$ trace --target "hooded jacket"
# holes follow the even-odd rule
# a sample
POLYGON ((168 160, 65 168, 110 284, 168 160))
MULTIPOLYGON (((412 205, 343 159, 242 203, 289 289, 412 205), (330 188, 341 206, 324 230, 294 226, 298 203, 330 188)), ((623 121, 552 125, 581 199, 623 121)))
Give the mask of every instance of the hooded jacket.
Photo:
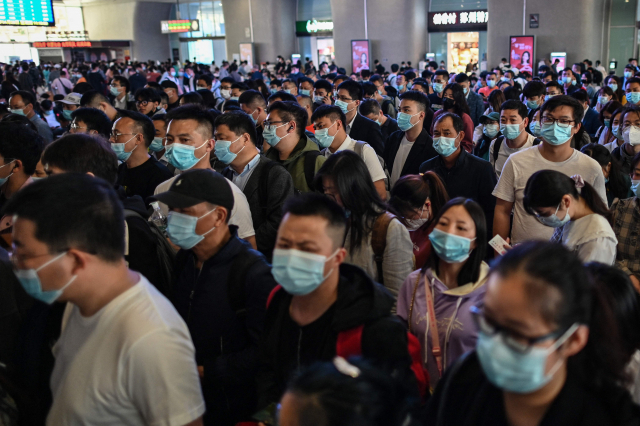
POLYGON ((263 408, 271 403, 279 401, 290 379, 299 369, 317 362, 331 361, 336 355, 338 333, 364 325, 361 342, 363 358, 380 368, 406 375, 407 379, 415 381, 415 377, 410 369, 411 361, 407 348, 408 340, 405 325, 389 314, 395 300, 384 287, 370 279, 361 268, 344 263, 340 267, 340 277, 337 300, 322 316, 312 323, 301 327, 291 319, 289 312, 292 296, 281 289, 275 293, 268 307, 260 349, 261 367, 257 379, 259 398, 259 407, 263 408))

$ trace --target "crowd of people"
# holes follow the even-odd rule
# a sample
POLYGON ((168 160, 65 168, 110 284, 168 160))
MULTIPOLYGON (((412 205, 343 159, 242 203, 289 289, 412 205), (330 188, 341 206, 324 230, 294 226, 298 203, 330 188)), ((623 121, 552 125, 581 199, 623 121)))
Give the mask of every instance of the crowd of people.
POLYGON ((386 68, 379 63, 350 75, 333 63, 292 62, 279 56, 274 64, 223 63, 219 66, 187 62, 16 64, 3 66, 0 105, 0 426, 105 424, 325 426, 536 425, 640 425, 640 68, 631 58, 621 78, 586 60, 563 70, 542 61, 535 70, 518 70, 505 61, 491 70, 449 74, 443 63, 429 62, 423 71, 408 62, 386 68))

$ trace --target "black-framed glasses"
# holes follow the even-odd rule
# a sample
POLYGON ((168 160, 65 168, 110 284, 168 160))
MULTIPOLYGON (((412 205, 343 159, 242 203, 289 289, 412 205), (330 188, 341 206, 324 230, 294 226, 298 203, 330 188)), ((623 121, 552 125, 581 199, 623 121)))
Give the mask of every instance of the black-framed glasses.
POLYGON ((273 125, 281 123, 288 123, 288 121, 281 121, 283 120, 277 121, 270 121, 266 120, 262 122, 265 128, 266 128, 273 125))
POLYGON ((136 106, 140 106, 144 107, 148 105, 149 101, 138 101, 138 100, 135 102, 136 106))
POLYGON ((354 99, 345 97, 343 96, 337 96, 336 99, 345 102, 349 102, 354 101, 354 99))
POLYGON ((564 127, 570 127, 572 123, 576 122, 574 120, 564 119, 555 119, 551 117, 547 116, 543 116, 541 120, 541 123, 545 125, 551 125, 557 122, 559 126, 564 127))

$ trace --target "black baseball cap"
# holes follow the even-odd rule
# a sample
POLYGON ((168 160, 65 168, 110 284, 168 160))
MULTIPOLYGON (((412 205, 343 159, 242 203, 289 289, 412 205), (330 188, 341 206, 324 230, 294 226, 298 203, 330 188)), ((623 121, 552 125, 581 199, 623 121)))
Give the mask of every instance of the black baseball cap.
POLYGON ((234 199, 233 192, 229 183, 226 178, 216 171, 209 169, 197 169, 183 172, 175 180, 168 191, 151 197, 151 199, 164 203, 173 208, 187 208, 203 202, 207 202, 217 206, 225 207, 230 213, 234 205, 234 199))

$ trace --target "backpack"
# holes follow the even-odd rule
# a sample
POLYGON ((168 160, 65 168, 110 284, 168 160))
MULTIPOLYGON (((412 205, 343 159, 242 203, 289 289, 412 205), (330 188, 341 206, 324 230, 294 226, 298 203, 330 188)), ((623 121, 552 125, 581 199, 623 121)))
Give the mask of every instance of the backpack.
MULTIPOLYGON (((260 203, 262 210, 262 216, 266 221, 267 215, 268 194, 269 186, 269 177, 271 170, 275 168, 280 167, 286 170, 283 165, 275 161, 265 161, 263 169, 260 176, 259 181, 258 191, 260 203)), ((258 224, 256 227, 260 225, 258 224)), ((314 166, 315 169, 315 163, 314 166)))
POLYGON ((397 111, 393 101, 389 99, 384 99, 386 100, 383 100, 381 107, 382 110, 388 114, 389 114, 389 110, 388 107, 391 106, 391 109, 392 107, 393 111, 397 111))
POLYGON ((374 254, 374 259, 377 267, 378 275, 378 282, 384 285, 383 270, 384 252, 386 247, 386 240, 389 226, 391 222, 396 216, 388 212, 384 212, 378 217, 374 223, 371 239, 371 244, 374 254))
POLYGON ((160 288, 169 289, 171 288, 173 281, 173 270, 172 265, 174 264, 176 253, 170 243, 168 242, 163 233, 154 223, 148 221, 140 214, 132 210, 124 209, 125 225, 125 255, 129 255, 129 233, 126 218, 136 217, 142 219, 148 226, 154 236, 157 256, 161 271, 161 275, 163 278, 163 282, 160 288))
MULTIPOLYGON (((381 166, 385 173, 385 186, 388 191, 389 189, 390 176, 387 169, 385 161, 381 156, 376 154, 381 166)), ((359 141, 355 141, 354 151, 364 160, 364 146, 369 144, 365 142, 359 141)))
MULTIPOLYGON (((494 172, 495 170, 495 163, 496 163, 499 156, 499 152, 503 141, 506 138, 503 136, 501 136, 496 139, 494 146, 493 156, 493 160, 494 172)), ((535 146, 541 143, 542 142, 539 138, 535 138, 533 142, 533 146, 535 146)))
POLYGON ((304 152, 304 174, 307 185, 312 192, 314 189, 313 181, 316 173, 315 167, 316 165, 316 158, 320 155, 320 151, 316 150, 311 151, 304 152))

